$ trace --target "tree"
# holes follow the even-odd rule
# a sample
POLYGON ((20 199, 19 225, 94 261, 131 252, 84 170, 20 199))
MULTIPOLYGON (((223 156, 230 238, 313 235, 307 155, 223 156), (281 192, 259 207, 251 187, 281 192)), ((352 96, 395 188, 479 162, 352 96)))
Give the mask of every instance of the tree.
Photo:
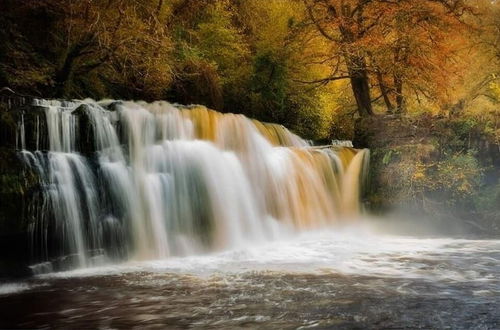
MULTIPOLYGON (((466 82, 470 87, 465 98, 465 102, 472 101, 481 96, 485 96, 491 100, 495 100, 496 91, 496 87, 500 82, 500 2, 497 1, 493 2, 486 0, 476 0, 475 7, 480 14, 474 17, 471 23, 478 27, 472 31, 471 39, 473 50, 467 54, 470 58, 471 52, 474 56, 477 66, 472 66, 474 70, 470 70, 472 75, 471 82, 466 82)), ((473 63, 467 63, 470 67, 473 63)))
POLYGON ((260 120, 281 123, 307 138, 320 139, 327 136, 333 121, 346 132, 350 132, 355 115, 367 116, 380 111, 403 113, 407 111, 445 111, 459 113, 472 106, 496 110, 500 56, 498 36, 499 26, 499 2, 487 0, 336 0, 99 0, 2 0, 0 6, 0 83, 20 92, 48 97, 83 98, 167 99, 174 102, 203 104, 221 111, 242 113, 260 120))
POLYGON ((249 75, 250 59, 250 52, 246 41, 240 27, 235 24, 237 13, 234 5, 228 0, 216 1, 197 1, 185 0, 175 2, 168 20, 169 29, 173 32, 173 40, 175 44, 177 62, 176 69, 176 78, 174 86, 169 95, 177 101, 184 103, 201 103, 222 111, 231 110, 233 100, 242 96, 234 96, 244 92, 241 87, 249 75))
MULTIPOLYGON (((398 0, 391 1, 381 0, 304 0, 310 23, 315 26, 319 34, 331 43, 331 52, 332 73, 327 77, 313 82, 322 82, 349 78, 360 116, 365 116, 373 114, 371 87, 378 84, 389 112, 393 107, 390 94, 394 95, 397 111, 402 112, 405 103, 404 85, 411 86, 413 90, 429 98, 434 88, 423 88, 419 81, 431 82, 431 73, 438 73, 444 66, 437 60, 448 57, 453 51, 445 41, 449 34, 458 30, 454 29, 462 23, 460 19, 469 7, 461 0, 424 0, 420 1, 398 0), (392 82, 385 77, 392 75, 392 82)), ((432 78, 436 80, 440 76, 435 74, 432 78)))
POLYGON ((314 25, 322 36, 332 43, 332 50, 331 48, 332 59, 335 64, 333 71, 330 76, 313 82, 323 82, 349 78, 358 109, 359 115, 364 116, 373 114, 369 81, 369 74, 367 65, 367 50, 362 44, 364 39, 376 24, 382 14, 374 17, 365 16, 365 7, 372 1, 361 0, 343 1, 313 0, 303 0, 310 20, 314 25), (346 70, 339 64, 343 61, 346 70))
POLYGON ((302 23, 307 15, 301 2, 285 0, 247 0, 237 1, 238 21, 242 28, 251 51, 251 72, 247 87, 239 96, 241 103, 235 108, 244 109, 245 113, 262 120, 282 123, 300 135, 310 139, 324 139, 328 136, 331 123, 332 113, 337 107, 337 87, 332 84, 328 86, 321 84, 305 87, 303 82, 313 79, 329 68, 316 59, 319 53, 326 51, 326 43, 316 35, 312 28, 302 23))
MULTIPOLYGON (((144 3, 140 5, 131 0, 88 1, 51 0, 32 1, 21 0, 7 6, 2 15, 11 31, 6 41, 11 47, 5 57, 30 58, 35 54, 34 66, 44 67, 46 85, 42 92, 47 96, 58 97, 103 97, 113 93, 113 86, 127 85, 128 92, 135 96, 149 95, 159 97, 161 93, 157 86, 165 87, 171 78, 170 45, 168 36, 160 25, 153 26, 155 11, 144 3), (38 17, 28 24, 18 24, 17 17, 38 17), (15 42, 16 36, 21 36, 25 41, 15 42), (39 41, 35 36, 40 33, 44 35, 39 41)), ((19 65, 9 66, 7 59, 1 63, 6 66, 5 71, 12 73, 7 80, 11 80, 20 69, 19 65)))
POLYGON ((384 74, 392 76, 392 86, 391 90, 396 102, 396 112, 404 112, 406 99, 405 87, 419 99, 424 98, 435 100, 440 98, 447 93, 454 76, 463 69, 459 57, 459 53, 466 41, 464 37, 470 27, 463 21, 464 15, 471 8, 458 1, 452 2, 442 1, 421 1, 417 2, 399 1, 398 5, 393 7, 391 17, 384 22, 387 27, 384 33, 383 42, 375 52, 383 66, 384 74))

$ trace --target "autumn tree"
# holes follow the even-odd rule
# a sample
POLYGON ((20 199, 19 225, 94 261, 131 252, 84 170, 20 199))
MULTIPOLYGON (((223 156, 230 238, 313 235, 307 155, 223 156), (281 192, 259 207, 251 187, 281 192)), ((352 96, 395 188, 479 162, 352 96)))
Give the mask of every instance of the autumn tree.
MULTIPOLYGON (((158 97, 162 94, 158 87, 164 88, 171 78, 171 59, 169 55, 171 48, 168 36, 160 24, 152 28, 156 13, 154 9, 148 8, 147 1, 139 5, 133 0, 83 1, 55 0, 27 1, 7 1, 3 3, 5 7, 1 19, 6 22, 10 31, 5 41, 9 46, 4 50, 6 58, 15 59, 32 58, 31 66, 35 67, 47 87, 43 92, 46 96, 65 97, 102 97, 113 93, 109 90, 117 86, 126 86, 127 92, 133 96, 150 95, 158 97), (30 18, 29 22, 22 23, 19 18, 30 18)), ((7 59, 1 63, 10 74, 7 82, 15 80, 16 72, 20 73, 24 72, 21 65, 11 65, 7 59)))
POLYGON ((428 1, 413 2, 407 1, 401 1, 398 5, 394 6, 391 17, 386 23, 389 28, 384 34, 383 42, 377 51, 378 56, 384 64, 384 73, 392 77, 392 86, 391 91, 395 99, 397 112, 404 112, 406 95, 412 93, 418 101, 424 98, 428 100, 442 100, 449 91, 450 84, 455 76, 465 69, 460 58, 461 51, 466 47, 467 41, 465 37, 470 27, 465 21, 465 14, 470 12, 471 8, 458 1, 453 3, 428 1))
POLYGON ((470 24, 476 27, 469 35, 470 40, 469 42, 470 46, 463 56, 469 70, 465 72, 463 84, 465 88, 461 95, 455 96, 462 105, 465 108, 479 98, 486 98, 486 100, 494 103, 500 101, 500 93, 497 92, 500 88, 500 1, 492 2, 488 0, 475 0, 472 4, 478 14, 469 18, 470 24))
POLYGON ((309 81, 329 70, 329 66, 321 63, 323 59, 317 57, 326 52, 328 45, 317 36, 313 28, 303 23, 307 16, 302 3, 297 1, 277 0, 262 1, 258 0, 238 1, 238 17, 251 51, 251 72, 247 87, 240 98, 243 102, 238 106, 253 116, 262 120, 282 123, 304 137, 314 139, 325 139, 328 135, 333 113, 339 106, 339 89, 333 84, 318 84, 304 87, 304 81, 309 81))
POLYGON ((200 103, 224 112, 242 113, 260 120, 281 123, 307 138, 323 139, 333 131, 351 132, 355 115, 367 116, 382 110, 403 113, 408 110, 436 111, 440 108, 459 114, 467 107, 494 109, 499 93, 499 1, 481 0, 325 0, 85 0, 2 0, 0 7, 0 84, 21 92, 47 97, 86 98, 162 99, 182 103, 200 103))
POLYGON ((369 81, 369 72, 367 60, 367 51, 362 42, 376 25, 382 14, 373 17, 366 15, 366 7, 371 1, 360 0, 344 1, 314 0, 304 0, 309 19, 321 35, 332 43, 331 55, 334 69, 330 76, 320 79, 314 82, 330 81, 349 78, 360 116, 364 116, 373 114, 369 81))
POLYGON ((404 84, 408 85, 425 96, 430 96, 429 89, 423 88, 418 80, 435 81, 439 75, 431 76, 430 72, 436 72, 443 68, 443 63, 438 63, 438 58, 445 58, 453 52, 446 48, 445 41, 448 35, 460 23, 460 17, 468 8, 462 0, 425 0, 419 1, 397 0, 393 1, 373 0, 345 0, 341 1, 325 0, 303 0, 311 23, 315 26, 319 34, 331 43, 331 61, 333 69, 331 75, 316 81, 330 81, 349 78, 360 116, 373 114, 371 87, 378 84, 389 111, 393 108, 389 94, 394 95, 397 111, 404 109, 404 84))

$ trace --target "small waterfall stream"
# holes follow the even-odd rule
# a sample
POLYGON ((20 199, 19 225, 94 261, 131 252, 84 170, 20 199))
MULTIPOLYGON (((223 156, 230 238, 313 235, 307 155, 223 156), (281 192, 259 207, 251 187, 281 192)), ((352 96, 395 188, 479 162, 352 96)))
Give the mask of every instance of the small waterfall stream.
POLYGON ((164 102, 80 101, 67 102, 36 100, 35 104, 41 111, 28 132, 23 115, 19 123, 18 140, 20 152, 27 165, 39 175, 43 196, 41 215, 32 225, 33 247, 39 261, 65 256, 70 267, 85 267, 110 259, 157 259, 223 249, 272 240, 284 233, 329 226, 355 216, 360 210, 360 190, 368 159, 368 151, 339 146, 316 148, 279 125, 262 123, 240 115, 219 113, 200 106, 181 107, 164 102), (32 146, 26 146, 25 134, 34 135, 32 146))

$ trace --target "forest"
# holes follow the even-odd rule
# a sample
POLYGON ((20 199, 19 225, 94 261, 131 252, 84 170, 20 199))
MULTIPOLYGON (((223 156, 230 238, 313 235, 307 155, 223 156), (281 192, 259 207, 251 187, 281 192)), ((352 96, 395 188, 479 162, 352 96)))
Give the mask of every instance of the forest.
MULTIPOLYGON (((472 116, 480 119, 497 118, 500 93, 500 2, 485 0, 393 0, 353 0, 339 1, 317 0, 171 0, 100 0, 80 1, 58 0, 4 0, 0 5, 0 85, 9 87, 17 92, 46 97, 71 98, 109 98, 151 100, 164 99, 185 104, 202 104, 223 112, 241 113, 265 121, 280 123, 309 139, 352 138, 352 122, 354 117, 388 113, 411 115, 426 113, 442 116, 472 116)), ((493 120, 491 130, 499 129, 493 120)))

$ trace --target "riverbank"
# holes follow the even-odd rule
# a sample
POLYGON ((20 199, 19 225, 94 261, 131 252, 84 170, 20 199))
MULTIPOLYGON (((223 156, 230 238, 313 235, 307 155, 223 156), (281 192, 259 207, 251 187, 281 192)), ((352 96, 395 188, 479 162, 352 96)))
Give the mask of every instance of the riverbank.
POLYGON ((446 232, 450 231, 483 234, 500 234, 500 146, 494 135, 491 128, 482 123, 469 118, 448 118, 425 115, 411 118, 392 115, 384 115, 361 119, 356 122, 355 147, 368 147, 371 151, 370 180, 364 198, 369 211, 376 214, 403 214, 431 224, 440 231, 446 232))

